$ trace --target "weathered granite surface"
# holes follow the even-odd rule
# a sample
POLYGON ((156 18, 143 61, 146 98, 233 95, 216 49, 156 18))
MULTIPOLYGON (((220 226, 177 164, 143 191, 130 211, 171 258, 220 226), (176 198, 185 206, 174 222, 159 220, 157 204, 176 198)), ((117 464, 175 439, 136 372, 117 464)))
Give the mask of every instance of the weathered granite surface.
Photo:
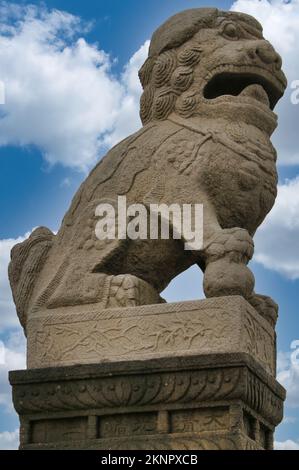
POLYGON ((229 353, 171 357, 156 359, 48 368, 11 372, 10 381, 13 386, 13 401, 21 421, 21 449, 148 449, 271 449, 273 444, 273 430, 282 418, 285 390, 247 353, 229 353))
POLYGON ((47 315, 33 316, 28 323, 28 368, 34 368, 135 359, 164 358, 179 355, 242 352, 251 354, 268 372, 275 375, 276 353, 276 340, 274 330, 265 319, 261 317, 251 305, 241 296, 229 296, 203 300, 112 309, 99 310, 85 306, 62 310, 47 315))

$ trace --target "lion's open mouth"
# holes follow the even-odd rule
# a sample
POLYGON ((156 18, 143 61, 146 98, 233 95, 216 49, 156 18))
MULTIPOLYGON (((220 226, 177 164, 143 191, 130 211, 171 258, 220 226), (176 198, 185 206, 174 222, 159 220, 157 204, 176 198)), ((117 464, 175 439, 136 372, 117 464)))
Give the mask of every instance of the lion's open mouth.
POLYGON ((276 104, 283 94, 284 87, 276 78, 271 79, 258 73, 246 72, 220 72, 222 73, 215 74, 208 82, 204 89, 204 97, 207 99, 214 99, 224 95, 242 96, 243 97, 254 99, 268 106, 273 110, 276 104))

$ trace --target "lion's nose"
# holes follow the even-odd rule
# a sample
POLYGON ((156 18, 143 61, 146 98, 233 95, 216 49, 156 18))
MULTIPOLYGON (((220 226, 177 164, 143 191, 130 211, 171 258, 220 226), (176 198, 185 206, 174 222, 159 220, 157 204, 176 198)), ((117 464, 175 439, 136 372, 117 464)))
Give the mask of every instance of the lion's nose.
POLYGON ((258 41, 260 42, 256 42, 254 46, 250 48, 248 52, 249 56, 253 59, 256 58, 260 59, 263 63, 268 64, 274 64, 276 69, 281 69, 282 64, 282 60, 280 56, 275 50, 269 42, 265 41, 258 41))

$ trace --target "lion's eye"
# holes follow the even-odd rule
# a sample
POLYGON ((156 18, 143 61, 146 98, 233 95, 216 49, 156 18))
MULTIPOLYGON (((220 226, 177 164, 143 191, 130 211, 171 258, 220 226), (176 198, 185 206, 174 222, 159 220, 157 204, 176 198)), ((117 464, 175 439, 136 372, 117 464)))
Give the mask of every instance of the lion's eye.
POLYGON ((223 31, 224 35, 228 37, 229 38, 234 39, 238 38, 238 30, 236 26, 232 23, 229 23, 225 25, 223 31))

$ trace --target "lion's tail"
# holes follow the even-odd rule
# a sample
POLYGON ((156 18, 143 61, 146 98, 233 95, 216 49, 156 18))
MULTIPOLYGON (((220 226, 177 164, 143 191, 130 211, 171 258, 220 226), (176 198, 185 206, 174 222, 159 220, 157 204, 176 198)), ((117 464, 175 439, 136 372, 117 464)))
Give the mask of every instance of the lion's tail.
POLYGON ((54 234, 48 229, 44 227, 39 227, 32 232, 28 239, 14 246, 11 251, 11 261, 8 269, 9 279, 18 316, 21 324, 26 332, 26 323, 28 306, 38 276, 45 262, 47 254, 53 242, 54 234))

